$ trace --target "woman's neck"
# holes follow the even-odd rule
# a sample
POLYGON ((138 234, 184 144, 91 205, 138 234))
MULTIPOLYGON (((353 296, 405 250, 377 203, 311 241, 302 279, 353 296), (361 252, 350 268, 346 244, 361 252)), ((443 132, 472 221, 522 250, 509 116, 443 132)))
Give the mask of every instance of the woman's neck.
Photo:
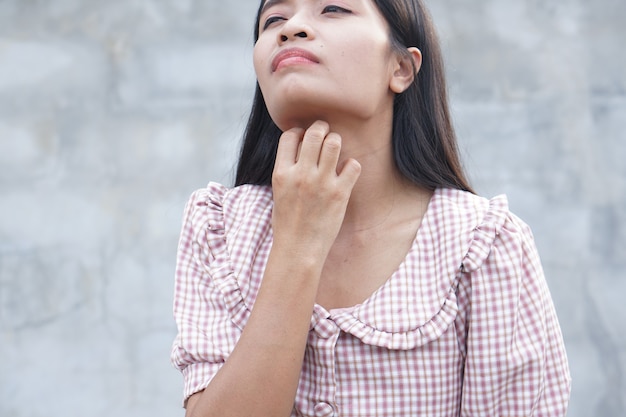
POLYGON ((342 149, 340 162, 349 158, 355 158, 361 165, 361 175, 352 192, 347 209, 342 230, 346 232, 362 232, 383 226, 397 218, 406 216, 406 209, 416 197, 423 197, 430 193, 416 186, 406 179, 398 170, 394 161, 391 139, 391 124, 386 125, 379 122, 372 124, 367 123, 357 126, 350 126, 349 130, 338 124, 331 124, 331 130, 339 133, 342 137, 342 149))

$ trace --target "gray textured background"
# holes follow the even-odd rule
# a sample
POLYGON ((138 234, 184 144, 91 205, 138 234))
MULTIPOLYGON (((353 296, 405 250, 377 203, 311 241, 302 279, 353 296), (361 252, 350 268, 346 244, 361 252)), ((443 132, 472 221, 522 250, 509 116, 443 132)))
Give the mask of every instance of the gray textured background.
MULTIPOLYGON (((169 364, 169 349, 175 330, 171 312, 175 253, 183 207, 190 192, 211 180, 230 183, 241 130, 244 125, 254 82, 251 61, 252 26, 257 0, 218 1, 214 0, 0 0, 0 417, 98 416, 180 416, 181 377, 169 364)), ((626 3, 622 0, 510 0, 430 1, 447 59, 453 111, 467 167, 481 195, 508 193, 513 210, 532 225, 564 332, 574 383, 569 416, 626 416, 626 330, 626 280, 626 56, 626 3)))

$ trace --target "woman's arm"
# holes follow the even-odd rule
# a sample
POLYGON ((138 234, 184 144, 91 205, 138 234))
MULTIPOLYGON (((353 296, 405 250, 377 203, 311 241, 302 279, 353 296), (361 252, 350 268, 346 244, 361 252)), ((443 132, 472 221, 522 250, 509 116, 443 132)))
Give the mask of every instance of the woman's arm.
POLYGON ((255 416, 288 416, 292 411, 320 276, 327 255, 339 231, 352 189, 360 173, 360 165, 353 160, 348 161, 338 173, 337 167, 341 143, 339 135, 329 132, 329 125, 323 122, 315 122, 307 131, 296 129, 285 132, 280 140, 273 176, 274 205, 272 223, 274 239, 261 286, 248 321, 233 351, 204 391, 189 397, 186 416, 192 417, 257 415, 255 416))
POLYGON ((226 416, 249 415, 288 416, 292 409, 304 352, 319 272, 314 260, 306 260, 296 257, 282 256, 278 253, 289 253, 283 248, 275 247, 270 254, 262 285, 248 321, 234 350, 204 391, 191 397, 187 404, 187 416, 226 416))

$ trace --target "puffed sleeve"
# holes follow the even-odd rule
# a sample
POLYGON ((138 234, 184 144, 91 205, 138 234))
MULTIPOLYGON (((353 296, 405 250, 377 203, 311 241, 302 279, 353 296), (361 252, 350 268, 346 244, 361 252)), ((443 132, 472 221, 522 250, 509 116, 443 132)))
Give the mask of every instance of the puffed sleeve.
POLYGON ((222 267, 214 263, 224 262, 223 257, 215 256, 216 252, 225 250, 223 207, 224 188, 211 184, 209 188, 196 191, 189 200, 184 212, 182 229, 179 242, 175 275, 174 305, 173 309, 178 331, 172 348, 171 359, 174 366, 181 371, 184 379, 184 403, 193 394, 206 388, 210 381, 232 351, 240 335, 240 330, 232 321, 222 293, 212 277, 212 271, 218 270, 222 267))
POLYGON ((477 228, 474 241, 463 267, 468 278, 471 303, 469 312, 466 359, 462 400, 462 416, 538 416, 553 417, 566 415, 570 391, 570 375, 562 336, 556 313, 540 262, 531 231, 520 219, 509 213, 498 228, 485 226, 477 228))

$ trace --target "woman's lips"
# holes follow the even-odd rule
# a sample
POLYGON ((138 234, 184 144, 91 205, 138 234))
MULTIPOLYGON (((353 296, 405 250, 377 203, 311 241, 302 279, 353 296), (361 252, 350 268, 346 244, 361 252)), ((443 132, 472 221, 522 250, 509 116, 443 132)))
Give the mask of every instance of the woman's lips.
POLYGON ((318 58, 313 54, 306 50, 298 48, 289 48, 291 49, 286 49, 278 53, 272 61, 272 72, 276 71, 281 67, 290 64, 294 64, 298 63, 303 64, 319 63, 318 58))

